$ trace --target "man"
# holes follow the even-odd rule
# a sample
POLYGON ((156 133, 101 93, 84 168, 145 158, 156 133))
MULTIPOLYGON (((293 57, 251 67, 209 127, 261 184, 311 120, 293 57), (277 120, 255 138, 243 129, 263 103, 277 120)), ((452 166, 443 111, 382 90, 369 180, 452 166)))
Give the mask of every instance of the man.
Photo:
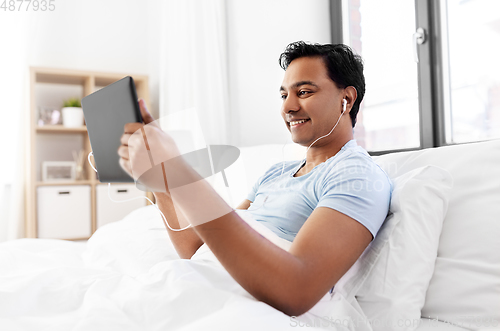
MULTIPOLYGON (((392 187, 389 178, 353 140, 353 131, 359 106, 364 94, 363 66, 360 59, 345 45, 314 45, 299 42, 290 44, 279 59, 285 73, 280 92, 283 100, 281 115, 295 143, 308 147, 305 160, 275 164, 258 180, 249 196, 236 209, 247 209, 253 216, 281 237, 293 242, 288 252, 279 248, 250 227, 215 192, 204 180, 198 180, 190 189, 182 188, 175 192, 155 192, 156 201, 171 227, 178 228, 182 217, 193 226, 183 231, 167 231, 181 258, 190 258, 202 244, 206 243, 221 263, 239 284, 257 299, 265 302, 291 316, 297 316, 309 310, 327 293, 354 263, 377 233, 388 212, 392 187)), ((131 123, 126 125, 119 152, 121 165, 130 173, 133 161, 131 135, 143 124, 131 123)), ((155 135, 162 144, 165 154, 172 158, 178 155, 175 144, 159 129, 153 128, 151 133, 147 133, 148 140, 155 135)), ((164 169, 166 183, 178 176, 197 177, 185 164, 174 169, 164 169)), ((151 123, 153 119, 141 99, 140 106, 145 123, 151 123)))

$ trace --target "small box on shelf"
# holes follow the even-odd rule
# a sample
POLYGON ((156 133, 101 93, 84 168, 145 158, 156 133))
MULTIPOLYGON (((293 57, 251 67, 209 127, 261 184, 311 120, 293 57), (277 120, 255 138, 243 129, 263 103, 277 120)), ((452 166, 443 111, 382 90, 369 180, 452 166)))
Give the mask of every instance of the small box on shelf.
POLYGON ((72 161, 43 161, 42 164, 42 181, 47 182, 53 182, 58 181, 56 182, 67 181, 72 181, 76 180, 76 163, 72 161))

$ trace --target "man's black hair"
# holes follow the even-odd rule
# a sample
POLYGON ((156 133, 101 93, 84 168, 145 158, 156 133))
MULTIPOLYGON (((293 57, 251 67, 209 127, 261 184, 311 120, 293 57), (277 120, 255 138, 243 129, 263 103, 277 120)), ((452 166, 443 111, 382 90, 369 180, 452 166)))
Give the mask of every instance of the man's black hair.
POLYGON ((350 112, 352 127, 355 127, 357 113, 358 113, 360 104, 365 94, 365 81, 363 73, 363 62, 361 57, 353 52, 349 46, 342 44, 308 44, 303 41, 297 41, 289 44, 279 58, 279 64, 285 71, 292 61, 298 58, 305 57, 321 57, 326 65, 330 79, 340 88, 344 88, 348 86, 352 86, 356 88, 357 94, 356 100, 350 112))

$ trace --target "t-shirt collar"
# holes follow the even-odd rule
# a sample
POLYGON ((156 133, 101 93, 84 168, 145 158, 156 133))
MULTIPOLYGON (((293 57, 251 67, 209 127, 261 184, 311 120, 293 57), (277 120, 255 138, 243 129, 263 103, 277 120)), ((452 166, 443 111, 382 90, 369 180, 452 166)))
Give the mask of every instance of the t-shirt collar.
MULTIPOLYGON (((335 155, 323 162, 324 163, 338 155, 342 152, 346 151, 347 149, 354 148, 358 146, 357 143, 355 139, 352 139, 350 140, 342 146, 341 150, 335 155)), ((291 173, 292 178, 302 167, 306 162, 306 158, 304 158, 295 169, 295 171, 291 173)))

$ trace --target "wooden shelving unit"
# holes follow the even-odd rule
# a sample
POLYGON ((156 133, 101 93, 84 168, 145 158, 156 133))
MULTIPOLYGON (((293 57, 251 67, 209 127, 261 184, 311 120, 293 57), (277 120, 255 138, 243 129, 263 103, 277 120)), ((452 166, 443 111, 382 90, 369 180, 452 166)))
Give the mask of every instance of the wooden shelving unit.
POLYGON ((36 128, 36 132, 42 133, 44 132, 48 133, 61 132, 87 132, 87 130, 86 126, 77 127, 75 128, 69 127, 65 127, 62 125, 48 125, 44 126, 37 126, 36 128))
MULTIPOLYGON (((45 186, 68 185, 89 185, 91 189, 91 234, 96 231, 96 186, 100 184, 93 169, 84 161, 84 180, 57 182, 43 182, 39 175, 37 177, 37 167, 39 163, 37 152, 38 147, 37 140, 42 135, 51 135, 56 141, 60 135, 82 135, 83 149, 86 157, 91 150, 86 126, 70 128, 59 125, 53 125, 37 126, 39 116, 38 107, 43 105, 38 104, 36 89, 37 84, 56 84, 53 86, 69 85, 81 87, 82 93, 80 99, 128 75, 133 77, 139 98, 143 98, 149 107, 149 98, 148 77, 143 75, 135 75, 115 73, 92 72, 49 68, 30 67, 30 101, 29 136, 27 140, 26 217, 25 236, 29 238, 37 238, 37 200, 36 192, 38 187, 45 186)), ((153 200, 153 195, 148 192, 148 197, 153 200)), ((89 238, 65 238, 72 240, 89 238)))

